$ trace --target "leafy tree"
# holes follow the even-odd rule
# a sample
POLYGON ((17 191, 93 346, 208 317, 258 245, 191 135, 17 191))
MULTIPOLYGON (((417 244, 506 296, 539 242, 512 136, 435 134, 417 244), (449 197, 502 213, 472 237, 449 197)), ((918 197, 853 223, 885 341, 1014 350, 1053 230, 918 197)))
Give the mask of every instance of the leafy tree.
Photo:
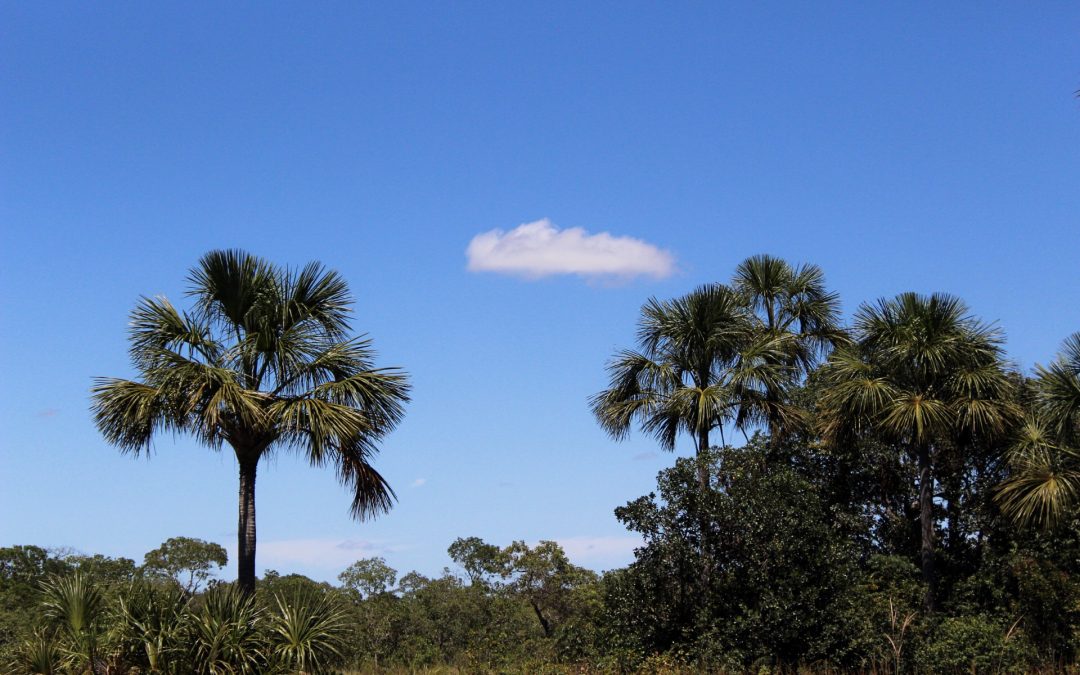
POLYGON ((100 554, 87 555, 79 554, 72 554, 64 557, 64 562, 72 569, 82 573, 90 579, 93 584, 108 586, 115 586, 129 583, 140 575, 140 571, 132 559, 122 557, 114 558, 100 554))
POLYGON ((522 541, 516 541, 501 549, 476 537, 457 538, 448 550, 451 558, 465 569, 473 586, 492 590, 525 600, 535 615, 546 637, 552 637, 559 626, 567 621, 576 612, 575 597, 578 589, 597 583, 597 574, 571 563, 560 545, 553 541, 542 541, 532 548, 522 541))
POLYGON ((182 537, 175 537, 169 539, 156 549, 145 554, 144 561, 144 569, 149 572, 163 575, 174 579, 189 593, 196 592, 213 574, 215 569, 225 566, 228 562, 226 549, 218 544, 194 538, 182 537))
POLYGON ((70 572, 71 566, 53 552, 38 546, 27 545, 0 548, 0 666, 5 652, 28 641, 40 646, 40 642, 30 634, 38 618, 38 600, 40 584, 51 576, 56 576, 70 572))
POLYGON ((503 551, 497 546, 486 543, 478 537, 457 538, 448 549, 448 553, 452 560, 463 568, 472 584, 489 586, 493 584, 495 578, 501 576, 507 564, 503 551))
POLYGON ((935 604, 935 473, 942 447, 957 438, 977 439, 1003 435, 1012 417, 1011 386, 1004 369, 1000 333, 970 316, 964 302, 944 294, 925 296, 907 292, 894 298, 860 306, 854 319, 854 344, 834 351, 825 368, 822 402, 825 435, 834 443, 846 443, 863 434, 876 434, 898 444, 919 469, 920 564, 927 587, 925 606, 931 612, 935 604))
POLYGON ((150 451, 152 439, 161 432, 187 432, 212 449, 230 445, 239 465, 238 583, 248 593, 255 585, 255 485, 258 462, 278 451, 297 451, 315 466, 334 465, 342 483, 352 492, 352 514, 361 519, 389 510, 395 493, 371 464, 377 442, 400 421, 409 392, 405 373, 395 368, 374 368, 370 340, 348 337, 351 297, 340 275, 314 262, 297 271, 280 268, 242 251, 214 251, 204 256, 189 277, 189 295, 195 299, 193 310, 180 312, 165 298, 143 298, 132 313, 130 355, 141 380, 98 378, 93 389, 93 410, 98 428, 108 441, 135 455, 150 451))
POLYGON ((815 486, 789 468, 767 461, 763 439, 744 448, 710 453, 705 458, 717 487, 702 491, 697 483, 695 462, 683 459, 658 475, 658 490, 615 510, 617 518, 646 541, 627 570, 605 577, 606 631, 615 646, 639 655, 672 651, 686 651, 700 661, 699 669, 743 669, 762 658, 788 664, 822 659, 856 666, 869 650, 868 604, 854 549, 831 524, 829 513, 815 486), (703 559, 711 568, 704 590, 695 577, 703 559))
POLYGON ((338 576, 339 581, 346 587, 354 590, 365 598, 373 597, 387 592, 395 586, 397 575, 397 571, 388 566, 384 558, 380 557, 360 559, 352 564, 338 576))
POLYGON ((998 498, 1004 511, 1018 522, 1051 527, 1058 524, 1080 502, 1080 333, 1075 333, 1066 340, 1057 359, 1048 366, 1036 366, 1036 384, 1037 398, 1034 413, 1025 420, 1009 455, 1015 474, 1002 485, 998 498))

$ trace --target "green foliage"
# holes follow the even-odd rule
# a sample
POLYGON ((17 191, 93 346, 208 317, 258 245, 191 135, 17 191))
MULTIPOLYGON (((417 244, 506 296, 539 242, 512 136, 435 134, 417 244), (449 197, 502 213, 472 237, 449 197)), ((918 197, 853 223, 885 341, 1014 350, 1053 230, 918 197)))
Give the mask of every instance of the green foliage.
POLYGON ((32 640, 33 628, 40 620, 38 605, 40 583, 51 575, 57 575, 70 571, 70 565, 50 551, 37 546, 13 546, 0 549, 0 665, 13 658, 16 650, 25 651, 25 643, 32 640))
POLYGON ((915 650, 913 660, 914 672, 927 673, 1027 673, 1032 664, 1033 651, 1016 624, 1010 624, 982 615, 946 618, 932 628, 915 650))
POLYGON ((269 617, 268 628, 270 635, 270 660, 275 667, 287 672, 301 674, 325 672, 331 666, 341 665, 344 647, 349 631, 344 610, 333 595, 308 588, 286 595, 274 595, 274 610, 269 617))
POLYGON ((213 575, 215 568, 220 568, 226 565, 228 561, 227 553, 221 545, 194 538, 182 537, 175 537, 167 540, 158 548, 145 554, 143 568, 147 573, 163 575, 178 581, 188 593, 196 592, 213 575))
POLYGON ((142 580, 132 584, 119 595, 113 621, 112 641, 126 662, 136 664, 147 672, 163 675, 180 675, 186 671, 185 664, 192 627, 192 617, 189 611, 191 596, 175 582, 158 583, 142 580))
POLYGON ((869 651, 869 630, 863 577, 855 564, 854 549, 837 534, 813 485, 787 468, 767 465, 764 448, 749 448, 741 452, 727 451, 692 460, 679 459, 674 467, 659 474, 658 495, 647 495, 615 511, 620 520, 647 540, 628 570, 605 578, 607 617, 621 646, 642 653, 662 652, 677 647, 698 658, 714 660, 718 652, 746 666, 764 657, 792 665, 803 660, 827 660, 838 663, 858 663, 869 651), (702 491, 696 477, 703 460, 717 487, 702 491))
POLYGON ((501 576, 507 562, 503 555, 503 551, 494 545, 485 543, 478 537, 457 538, 448 549, 449 557, 464 569, 471 583, 475 585, 495 583, 495 578, 501 576))
POLYGON ((588 604, 582 596, 594 591, 597 581, 595 573, 571 564, 560 546, 554 541, 542 541, 532 548, 522 541, 516 541, 502 549, 487 543, 476 537, 458 538, 448 549, 451 558, 464 568, 474 587, 526 601, 532 609, 546 637, 552 638, 561 626, 571 619, 579 608, 588 604))
POLYGON ((46 622, 59 638, 59 644, 65 655, 79 672, 92 670, 98 655, 98 647, 105 629, 106 613, 105 598, 98 586, 83 572, 77 571, 69 575, 49 577, 42 585, 42 596, 41 605, 46 622))
POLYGON ((219 585, 212 588, 200 598, 199 606, 190 617, 193 640, 191 654, 192 665, 197 672, 209 675, 242 675, 265 672, 267 661, 267 639, 260 627, 265 618, 265 611, 256 601, 255 596, 243 592, 239 587, 231 585, 219 585))
POLYGON ((1018 430, 1010 453, 1013 475, 1001 487, 998 498, 1004 511, 1016 521, 1023 524, 1051 527, 1062 521, 1075 509, 1080 497, 1080 331, 1067 339, 1057 359, 1048 366, 1037 366, 1036 400, 1027 420, 1018 430))
POLYGON ((363 597, 367 598, 379 595, 387 592, 395 586, 397 578, 397 572, 386 564, 385 558, 380 557, 360 559, 351 565, 339 575, 338 579, 344 587, 354 590, 363 597))

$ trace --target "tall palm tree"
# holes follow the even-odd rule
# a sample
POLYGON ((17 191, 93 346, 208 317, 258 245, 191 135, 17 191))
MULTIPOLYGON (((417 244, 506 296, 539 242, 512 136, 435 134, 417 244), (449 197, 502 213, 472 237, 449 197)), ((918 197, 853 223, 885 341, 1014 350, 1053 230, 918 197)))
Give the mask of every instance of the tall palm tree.
POLYGON ((1003 434, 1011 417, 1010 383, 1005 374, 999 331, 975 320, 961 300, 944 294, 925 296, 907 292, 895 298, 861 306, 854 319, 854 344, 834 351, 824 369, 823 416, 825 436, 836 444, 868 432, 898 444, 918 467, 922 573, 928 589, 925 601, 928 612, 934 609, 934 566, 935 544, 934 494, 936 445, 961 437, 980 439, 1003 434))
MULTIPOLYGON (((635 421, 658 440, 665 450, 673 450, 680 431, 693 436, 699 458, 710 448, 710 432, 730 422, 742 428, 776 412, 765 392, 783 387, 787 370, 777 366, 779 345, 775 340, 756 340, 750 313, 738 292, 722 284, 702 286, 684 297, 666 301, 651 299, 642 307, 638 333, 639 350, 623 350, 609 364, 610 387, 590 398, 590 407, 601 426, 616 440, 625 439, 635 421)), ((707 468, 699 462, 698 479, 703 490, 707 484, 707 468)))
POLYGON ((1048 366, 1036 366, 1036 408, 1021 427, 1009 456, 1013 474, 1000 488, 996 497, 1005 513, 1020 523, 1050 527, 1056 525, 1080 500, 1080 331, 1067 338, 1057 359, 1048 366))
MULTIPOLYGON (((827 290, 823 270, 815 265, 794 266, 782 259, 763 254, 747 258, 736 268, 732 285, 753 313, 757 329, 780 346, 781 365, 788 368, 792 377, 801 381, 837 346, 847 342, 847 336, 840 327, 840 304, 838 294, 827 290)), ((802 422, 800 418, 785 418, 777 414, 789 410, 780 405, 784 391, 771 390, 766 392, 774 414, 767 420, 773 442, 778 443, 783 432, 791 430, 792 423, 802 422)))
POLYGON ((98 428, 109 442, 136 456, 149 452, 153 437, 162 432, 186 432, 213 449, 230 446, 239 464, 238 583, 248 593, 255 584, 255 483, 258 461, 278 451, 297 451, 315 466, 334 465, 340 481, 352 492, 351 512, 358 520, 389 510, 395 494, 370 462, 377 450, 376 442, 397 425, 408 397, 407 375, 398 368, 374 368, 370 339, 348 337, 351 298, 345 281, 336 273, 314 262, 297 271, 280 268, 246 252, 232 250, 208 252, 190 274, 188 295, 195 301, 191 311, 180 312, 165 298, 143 298, 132 313, 129 353, 140 380, 98 378, 93 389, 93 410, 98 428))

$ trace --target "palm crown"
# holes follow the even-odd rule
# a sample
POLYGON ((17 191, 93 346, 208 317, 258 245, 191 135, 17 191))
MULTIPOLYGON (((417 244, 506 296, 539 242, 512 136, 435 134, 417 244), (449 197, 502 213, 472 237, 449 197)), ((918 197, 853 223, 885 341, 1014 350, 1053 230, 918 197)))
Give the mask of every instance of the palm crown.
POLYGON ((833 443, 846 443, 861 435, 880 436, 899 445, 919 465, 920 513, 923 576, 928 585, 927 608, 933 609, 934 541, 933 511, 935 444, 954 441, 974 442, 1003 434, 1013 416, 1010 386, 1003 362, 999 331, 972 318, 962 300, 943 294, 925 296, 906 292, 893 299, 863 305, 856 314, 853 329, 854 343, 835 351, 822 371, 825 387, 822 398, 824 435, 833 443))
POLYGON ((826 290, 823 272, 813 265, 794 267, 784 260, 763 255, 749 258, 738 266, 731 286, 720 284, 705 285, 684 296, 666 301, 651 299, 642 307, 638 333, 639 350, 621 350, 608 366, 610 386, 590 399, 591 408, 601 426, 616 439, 625 438, 635 420, 667 450, 673 450, 680 431, 695 438, 698 454, 708 450, 711 430, 718 429, 723 437, 724 426, 730 424, 746 433, 747 428, 767 424, 775 437, 802 424, 802 414, 790 401, 790 390, 837 344, 843 344, 847 338, 838 327, 839 298, 826 290))
POLYGON ((1004 512, 1018 522, 1050 527, 1055 526, 1080 499, 1080 333, 1075 333, 1066 340, 1057 359, 1047 366, 1037 366, 1035 384, 1036 396, 1034 408, 1019 428, 1009 455, 1013 475, 1001 486, 997 498, 1004 512))
POLYGON ((215 450, 227 443, 234 451, 241 470, 240 581, 245 588, 254 584, 254 470, 262 457, 279 450, 297 451, 315 466, 333 464, 342 483, 352 492, 352 515, 361 519, 389 509, 394 495, 389 485, 370 463, 378 441, 400 421, 409 390, 406 374, 397 368, 374 368, 370 339, 347 337, 351 298, 343 278, 314 262, 297 271, 278 268, 242 251, 215 251, 204 256, 189 278, 193 310, 180 312, 166 298, 143 298, 132 313, 129 353, 140 380, 98 378, 93 389, 93 410, 98 428, 108 441, 135 455, 149 451, 153 437, 162 431, 187 432, 215 450))

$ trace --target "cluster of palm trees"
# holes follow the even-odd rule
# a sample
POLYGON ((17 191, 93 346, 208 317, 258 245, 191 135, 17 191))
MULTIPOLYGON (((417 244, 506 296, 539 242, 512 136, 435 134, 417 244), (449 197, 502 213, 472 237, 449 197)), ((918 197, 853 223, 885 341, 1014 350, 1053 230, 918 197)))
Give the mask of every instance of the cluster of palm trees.
MULTIPOLYGON (((713 430, 720 432, 722 445, 726 426, 742 431, 765 424, 776 437, 802 428, 806 417, 790 401, 790 393, 826 354, 848 339, 839 327, 839 298, 826 290, 823 272, 814 265, 793 267, 783 260, 763 255, 745 260, 738 268, 732 283, 705 285, 680 298, 665 301, 650 299, 643 307, 638 332, 639 349, 619 352, 609 366, 610 387, 590 399, 592 411, 603 428, 616 439, 625 438, 635 421, 667 450, 673 450, 680 431, 693 436, 699 455, 709 449, 713 430)), ((702 465, 698 478, 704 488, 707 478, 702 465)))
MULTIPOLYGON (((881 438, 902 449, 918 467, 922 573, 928 589, 925 606, 933 611, 935 543, 933 507, 940 446, 1011 443, 1012 477, 1000 487, 998 497, 1003 510, 1021 523, 1051 525, 1076 504, 1080 484, 1080 333, 1068 339, 1063 356, 1049 366, 1037 369, 1034 401, 1026 406, 1004 358, 1000 332, 972 317, 963 301, 943 293, 926 296, 912 293, 861 305, 849 330, 840 326, 838 296, 827 291, 821 269, 811 265, 796 266, 763 254, 740 263, 730 284, 710 284, 672 301, 649 300, 642 308, 638 332, 639 349, 618 352, 609 366, 610 385, 589 401, 599 424, 617 440, 625 437, 635 423, 672 451, 681 432, 691 435, 700 456, 710 447, 712 431, 738 430, 765 429, 775 446, 794 433, 811 432, 833 446, 866 437, 881 438), (814 372, 818 394, 815 416, 796 404, 793 395, 814 372)), ((708 477, 703 462, 699 469, 700 488, 708 489, 708 477)))

